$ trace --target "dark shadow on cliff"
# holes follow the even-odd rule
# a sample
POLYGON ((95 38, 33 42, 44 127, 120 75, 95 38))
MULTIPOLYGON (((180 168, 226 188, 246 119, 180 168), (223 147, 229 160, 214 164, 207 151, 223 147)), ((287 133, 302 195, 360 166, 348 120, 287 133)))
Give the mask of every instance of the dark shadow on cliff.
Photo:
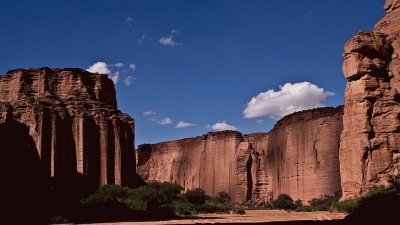
POLYGON ((0 157, 1 175, 2 180, 1 189, 2 198, 3 202, 1 224, 45 224, 47 213, 47 199, 45 195, 47 192, 47 183, 36 147, 35 143, 29 133, 28 127, 18 122, 12 118, 11 111, 9 111, 7 117, 6 122, 0 125, 0 148, 2 156, 0 157))

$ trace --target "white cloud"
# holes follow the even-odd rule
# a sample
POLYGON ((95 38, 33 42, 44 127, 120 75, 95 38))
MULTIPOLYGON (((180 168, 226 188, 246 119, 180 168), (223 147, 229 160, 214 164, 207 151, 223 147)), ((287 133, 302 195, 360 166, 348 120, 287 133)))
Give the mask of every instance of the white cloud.
POLYGON ((166 118, 162 118, 158 120, 157 120, 153 118, 151 120, 157 124, 160 125, 169 125, 173 123, 172 119, 168 117, 164 117, 166 118))
POLYGON ((212 129, 216 131, 231 130, 238 130, 238 128, 233 125, 231 125, 227 123, 225 122, 227 121, 221 121, 223 122, 218 122, 216 123, 211 126, 205 126, 212 129))
POLYGON ((115 83, 113 84, 117 84, 119 79, 119 72, 116 72, 109 74, 109 78, 115 83))
POLYGON ((86 69, 87 71, 92 73, 107 74, 111 73, 111 72, 108 67, 107 63, 103 62, 96 62, 87 69, 86 69))
POLYGON ((145 116, 150 116, 158 114, 157 113, 151 110, 143 112, 144 117, 145 116))
POLYGON ((119 77, 119 72, 112 72, 109 68, 108 64, 104 62, 96 62, 87 69, 86 69, 87 71, 92 73, 107 74, 110 79, 115 83, 113 84, 117 84, 119 77))
POLYGON ((129 63, 129 68, 133 71, 137 70, 136 69, 136 64, 131 63, 130 65, 129 63))
POLYGON ((175 127, 176 128, 184 128, 192 126, 196 126, 195 124, 182 121, 181 121, 177 123, 175 127))
POLYGON ((251 99, 247 104, 243 112, 245 118, 255 118, 264 116, 268 116, 275 119, 278 119, 293 112, 323 106, 321 102, 329 96, 333 96, 335 94, 328 91, 324 91, 324 89, 308 82, 301 82, 297 83, 287 83, 280 87, 279 92, 272 89, 261 93, 251 99))
POLYGON ((128 76, 126 77, 125 77, 124 81, 123 81, 126 86, 130 86, 133 82, 135 80, 132 76, 128 76))
POLYGON ((125 20, 126 23, 130 26, 132 26, 134 23, 134 19, 132 17, 128 16, 127 16, 125 20))
POLYGON ((171 33, 175 34, 173 33, 178 34, 180 33, 178 30, 174 29, 170 31, 172 32, 171 33))
POLYGON ((120 68, 124 66, 124 64, 120 62, 113 65, 114 66, 118 68, 120 68))
POLYGON ((137 42, 138 46, 139 44, 140 46, 147 37, 147 33, 144 33, 141 37, 137 42))
POLYGON ((183 45, 183 43, 177 42, 174 40, 172 34, 168 35, 167 35, 159 39, 159 42, 163 45, 167 45, 172 47, 179 46, 183 45))

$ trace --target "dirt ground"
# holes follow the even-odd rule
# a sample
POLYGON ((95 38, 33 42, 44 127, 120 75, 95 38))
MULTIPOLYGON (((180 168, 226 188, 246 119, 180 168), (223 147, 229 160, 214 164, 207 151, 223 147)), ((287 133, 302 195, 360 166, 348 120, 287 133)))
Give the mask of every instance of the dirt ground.
POLYGON ((300 221, 304 220, 311 221, 316 221, 335 220, 342 219, 347 215, 343 213, 333 212, 289 212, 281 210, 246 210, 246 214, 242 215, 232 214, 199 214, 197 219, 192 218, 176 220, 158 221, 134 222, 103 223, 98 223, 95 225, 148 225, 189 224, 208 224, 241 223, 245 224, 270 222, 291 221, 300 221))

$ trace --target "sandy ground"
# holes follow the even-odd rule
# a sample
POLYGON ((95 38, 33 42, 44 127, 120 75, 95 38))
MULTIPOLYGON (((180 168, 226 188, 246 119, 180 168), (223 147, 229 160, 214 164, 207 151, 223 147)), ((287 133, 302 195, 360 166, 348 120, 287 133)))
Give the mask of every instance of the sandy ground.
POLYGON ((256 223, 286 221, 313 220, 315 221, 343 219, 347 214, 335 212, 289 212, 281 210, 246 210, 246 214, 242 215, 232 214, 199 214, 197 219, 191 219, 171 220, 163 221, 132 222, 104 223, 98 223, 95 225, 145 225, 178 224, 194 224, 199 223, 203 224, 228 223, 249 223, 247 224, 256 223))

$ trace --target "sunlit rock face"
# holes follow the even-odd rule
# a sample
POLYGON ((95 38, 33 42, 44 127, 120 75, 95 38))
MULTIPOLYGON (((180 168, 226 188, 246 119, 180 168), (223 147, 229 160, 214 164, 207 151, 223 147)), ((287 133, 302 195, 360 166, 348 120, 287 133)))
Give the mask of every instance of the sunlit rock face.
MULTIPOLYGON (((4 124, 8 118, 27 127, 28 131, 38 155, 45 175, 66 183, 69 178, 80 176, 89 185, 94 187, 107 183, 133 186, 135 178, 134 131, 134 120, 127 115, 120 112, 117 107, 114 84, 106 75, 95 74, 79 69, 60 69, 41 68, 37 69, 18 69, 10 71, 4 75, 0 76, 0 124, 4 124)), ((0 145, 1 151, 12 151, 12 149, 3 149, 1 141, 0 145)))
POLYGON ((340 182, 339 149, 340 137, 343 127, 342 117, 343 115, 343 107, 335 108, 322 108, 293 113, 280 120, 269 133, 269 141, 267 149, 267 168, 270 186, 270 189, 274 198, 283 193, 289 194, 294 200, 299 199, 306 203, 313 198, 319 198, 325 195, 333 196, 341 191, 340 182))
POLYGON ((219 192, 224 191, 230 194, 233 202, 242 202, 249 201, 255 204, 264 204, 283 192, 289 194, 294 198, 306 201, 325 195, 333 195, 340 190, 340 180, 338 152, 339 146, 339 137, 342 130, 342 107, 336 108, 322 108, 298 112, 285 117, 268 133, 257 133, 246 135, 233 131, 212 132, 198 137, 160 143, 140 145, 138 151, 138 161, 137 170, 139 175, 146 180, 153 180, 173 182, 182 185, 186 190, 199 187, 205 190, 207 194, 214 196, 219 192))
POLYGON ((400 87, 400 0, 387 0, 385 6, 386 15, 376 24, 373 32, 361 31, 345 44, 344 54, 343 72, 348 82, 346 86, 343 123, 344 129, 341 138, 340 150, 341 178, 343 193, 343 198, 348 198, 365 192, 370 186, 378 184, 387 184, 388 176, 398 173, 400 168, 400 99, 399 95, 400 87))

